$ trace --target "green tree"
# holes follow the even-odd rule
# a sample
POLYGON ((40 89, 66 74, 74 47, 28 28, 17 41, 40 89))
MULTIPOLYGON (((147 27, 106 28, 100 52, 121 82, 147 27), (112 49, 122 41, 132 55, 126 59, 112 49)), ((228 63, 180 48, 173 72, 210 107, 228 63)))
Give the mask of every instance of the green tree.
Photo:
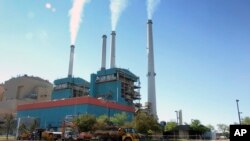
POLYGON ((3 123, 0 122, 0 134, 2 134, 3 130, 3 123))
POLYGON ((206 126, 209 130, 210 128, 210 131, 214 131, 215 129, 213 125, 209 124, 206 126))
POLYGON ((228 137, 229 135, 229 126, 225 124, 217 124, 217 125, 219 132, 221 132, 224 136, 228 137))
POLYGON ((114 116, 110 118, 110 121, 114 124, 118 126, 123 126, 126 121, 128 116, 127 115, 125 112, 120 112, 122 113, 118 113, 114 115, 114 116))
POLYGON ((32 123, 30 127, 30 130, 31 132, 35 130, 39 125, 38 120, 36 118, 32 123))
POLYGON ((128 122, 128 121, 124 123, 123 127, 126 128, 134 128, 133 122, 128 122))
POLYGON ((19 129, 19 133, 28 132, 29 132, 29 131, 24 123, 23 123, 19 126, 18 131, 19 129))
POLYGON ((137 131, 141 133, 145 133, 145 134, 150 130, 157 131, 157 132, 161 130, 160 126, 157 121, 153 116, 148 114, 148 113, 141 111, 140 112, 139 111, 133 120, 134 127, 137 131))
POLYGON ((164 132, 167 132, 172 131, 177 127, 177 123, 173 121, 169 121, 171 122, 167 122, 164 128, 164 132))
POLYGON ((8 140, 9 133, 13 131, 15 124, 14 120, 14 116, 11 114, 5 114, 4 117, 4 127, 6 130, 6 139, 8 140))
POLYGON ((93 129, 96 130, 101 129, 105 129, 105 128, 108 124, 108 116, 106 115, 102 115, 96 118, 96 123, 94 125, 93 129))
POLYGON ((197 129, 198 131, 201 124, 201 122, 199 120, 195 119, 194 121, 193 119, 190 125, 190 128, 196 131, 197 129))
POLYGON ((206 132, 207 131, 209 131, 209 129, 203 125, 201 123, 199 120, 195 119, 194 121, 193 119, 190 125, 191 130, 195 132, 195 134, 200 134, 200 135, 206 132))
POLYGON ((250 117, 245 117, 244 119, 243 117, 242 124, 245 125, 250 125, 250 117))
POLYGON ((75 119, 75 121, 81 133, 82 132, 87 132, 92 130, 95 123, 96 123, 96 119, 95 116, 87 114, 83 115, 81 115, 75 119))

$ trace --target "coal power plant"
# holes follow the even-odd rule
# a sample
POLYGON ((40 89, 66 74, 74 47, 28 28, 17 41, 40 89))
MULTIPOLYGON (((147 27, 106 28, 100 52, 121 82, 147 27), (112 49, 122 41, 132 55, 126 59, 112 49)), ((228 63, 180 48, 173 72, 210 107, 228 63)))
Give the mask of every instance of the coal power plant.
MULTIPOLYGON (((91 73, 89 81, 79 77, 74 77, 73 73, 75 44, 70 46, 70 54, 69 61, 68 76, 64 78, 54 80, 54 85, 51 97, 51 101, 45 101, 21 105, 17 106, 17 118, 19 119, 31 117, 39 118, 40 128, 52 129, 55 131, 59 131, 63 121, 68 115, 75 116, 85 114, 89 114, 97 116, 106 115, 109 117, 113 116, 118 113, 124 112, 128 115, 128 120, 132 120, 137 110, 142 108, 140 101, 141 97, 140 90, 140 78, 130 70, 116 67, 116 32, 112 30, 110 38, 111 40, 110 67, 107 68, 106 58, 107 46, 107 36, 105 35, 101 36, 102 42, 102 46, 100 47, 101 55, 101 64, 100 69, 95 73, 91 73)), ((153 41, 152 20, 148 20, 147 27, 147 39, 148 61, 148 72, 147 76, 148 80, 148 100, 147 111, 157 118, 156 103, 155 80, 154 60, 153 41)))

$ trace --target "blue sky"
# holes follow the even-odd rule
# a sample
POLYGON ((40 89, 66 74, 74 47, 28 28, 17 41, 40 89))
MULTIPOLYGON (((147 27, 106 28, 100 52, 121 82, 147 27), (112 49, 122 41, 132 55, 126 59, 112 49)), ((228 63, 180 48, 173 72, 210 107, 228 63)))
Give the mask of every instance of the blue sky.
MULTIPOLYGON (((158 119, 168 121, 177 119, 174 110, 182 109, 184 122, 190 123, 191 119, 199 119, 202 123, 215 125, 219 123, 231 124, 238 121, 236 99, 240 99, 239 106, 243 117, 250 116, 249 110, 250 104, 250 46, 250 1, 244 0, 162 0, 154 12, 153 20, 156 83, 158 119)), ((0 0, 0 56, 1 60, 0 83, 18 75, 28 74, 41 77, 50 81, 67 76, 70 46, 69 21, 68 12, 72 5, 72 1, 41 0, 37 1, 31 0, 0 0), (45 8, 45 3, 51 3, 52 9, 45 8)), ((146 24, 147 20, 146 1, 138 0, 128 0, 128 5, 121 15, 117 25, 116 34, 117 32, 116 66, 128 69, 140 77, 141 83, 142 104, 147 100, 147 83, 146 24)), ((109 4, 109 0, 93 0, 85 6, 82 22, 76 41, 74 69, 74 75, 90 81, 90 74, 95 72, 100 68, 101 60, 101 38, 104 33, 108 36, 107 66, 109 66, 110 42, 111 25, 109 4)))

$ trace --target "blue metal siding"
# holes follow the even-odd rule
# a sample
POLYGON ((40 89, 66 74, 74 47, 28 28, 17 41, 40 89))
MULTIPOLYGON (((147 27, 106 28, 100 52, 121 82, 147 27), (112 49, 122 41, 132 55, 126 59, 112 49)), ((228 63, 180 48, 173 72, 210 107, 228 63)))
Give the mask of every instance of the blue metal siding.
POLYGON ((54 81, 55 86, 56 85, 69 83, 73 83, 79 85, 89 84, 89 82, 81 78, 77 78, 79 77, 75 78, 68 77, 66 78, 58 79, 54 81))
POLYGON ((116 81, 110 81, 112 82, 98 83, 96 85, 96 95, 95 93, 96 97, 98 95, 105 95, 111 93, 113 98, 114 98, 114 94, 116 94, 117 85, 116 81))
POLYGON ((91 78, 90 89, 90 96, 94 97, 96 92, 95 89, 96 85, 95 80, 96 82, 97 75, 95 74, 91 74, 91 78))
MULTIPOLYGON (((110 117, 114 116, 114 114, 122 112, 125 112, 120 110, 108 108, 109 107, 103 107, 94 105, 90 105, 83 104, 79 105, 67 106, 48 108, 31 110, 19 111, 18 110, 17 115, 19 118, 26 117, 34 117, 39 119, 40 121, 40 128, 42 128, 55 127, 55 129, 57 129, 61 127, 63 119, 64 119, 66 115, 72 115, 91 114, 97 116, 103 115, 107 115, 108 117, 108 113, 110 113, 110 117)), ((130 112, 126 112, 128 116, 128 121, 130 121, 133 119, 134 113, 130 112)))
POLYGON ((111 69, 102 70, 98 71, 97 74, 98 76, 109 75, 117 73, 118 71, 123 73, 127 75, 128 77, 129 75, 131 79, 135 81, 137 81, 138 77, 134 74, 128 70, 127 69, 117 68, 109 68, 111 69))
POLYGON ((52 99, 61 99, 66 98, 64 99, 68 98, 71 98, 72 96, 72 89, 63 89, 61 90, 54 90, 52 93, 52 99))
MULTIPOLYGON (((104 101, 102 102, 113 101, 125 105, 132 105, 132 103, 129 103, 121 97, 121 81, 115 79, 117 72, 120 72, 130 78, 134 82, 138 80, 138 77, 126 69, 112 68, 110 69, 102 70, 97 72, 97 74, 91 74, 91 84, 83 79, 79 78, 65 78, 54 80, 54 84, 60 88, 61 84, 75 84, 79 86, 85 86, 90 87, 89 93, 91 97, 103 97, 104 101), (110 78, 111 75, 111 79, 104 79, 104 81, 100 81, 99 82, 100 78, 105 78, 105 77, 110 78), (104 96, 110 93, 112 96, 110 99, 104 96), (98 82, 96 80, 98 76, 98 82), (103 75, 104 77, 99 77, 103 75)), ((88 104, 82 104, 78 105, 66 106, 57 107, 53 107, 40 109, 17 111, 17 117, 35 117, 39 118, 40 122, 40 128, 47 128, 49 124, 53 127, 61 127, 61 124, 66 115, 70 115, 91 114, 97 116, 104 115, 108 115, 112 116, 117 113, 123 112, 125 111, 114 109, 88 104)), ((71 98, 73 94, 71 89, 65 86, 65 89, 55 89, 52 94, 52 99, 64 99, 71 98)), ((128 121, 132 120, 134 116, 134 112, 126 112, 128 116, 128 121)))
POLYGON ((63 120, 66 115, 77 115, 87 113, 87 105, 76 105, 72 106, 67 106, 48 108, 42 109, 28 110, 22 111, 18 111, 18 117, 28 117, 28 116, 32 117, 36 117, 40 119, 40 127, 43 128, 47 128, 49 124, 53 127, 60 127, 63 120))

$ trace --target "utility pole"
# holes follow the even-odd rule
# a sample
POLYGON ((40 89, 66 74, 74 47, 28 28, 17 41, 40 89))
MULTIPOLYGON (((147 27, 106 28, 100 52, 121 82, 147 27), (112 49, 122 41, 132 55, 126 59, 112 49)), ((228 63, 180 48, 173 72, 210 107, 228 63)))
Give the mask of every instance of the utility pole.
POLYGON ((239 124, 241 125, 241 119, 240 115, 239 106, 238 104, 239 100, 237 99, 236 98, 237 108, 239 120, 239 124))

